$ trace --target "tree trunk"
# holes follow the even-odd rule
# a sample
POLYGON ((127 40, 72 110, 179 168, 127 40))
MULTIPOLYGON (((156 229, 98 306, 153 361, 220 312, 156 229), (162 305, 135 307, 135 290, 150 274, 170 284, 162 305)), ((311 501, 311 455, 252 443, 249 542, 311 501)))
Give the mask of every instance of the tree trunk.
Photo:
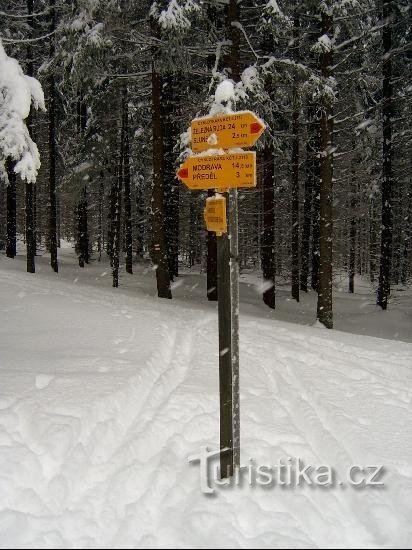
POLYGON ((411 225, 412 219, 412 190, 408 190, 405 197, 407 202, 406 206, 405 227, 403 241, 403 259, 401 277, 401 281, 402 285, 406 286, 408 279, 411 274, 411 263, 412 265, 411 257, 412 229, 411 225))
POLYGON ((113 244, 114 232, 115 217, 116 207, 116 200, 117 178, 119 166, 113 168, 108 169, 110 185, 109 200, 109 206, 107 232, 107 243, 106 247, 107 253, 110 259, 110 266, 113 267, 113 252, 114 248, 113 244))
MULTIPOLYGON (((57 244, 57 211, 56 188, 56 158, 57 154, 56 135, 56 89, 54 76, 52 71, 49 77, 49 103, 48 107, 49 117, 49 207, 49 228, 48 243, 51 259, 51 266, 54 272, 58 273, 57 244)), ((49 0, 50 14, 50 32, 53 33, 56 27, 56 19, 55 0, 49 0)), ((50 59, 53 60, 55 53, 54 37, 50 36, 50 59)), ((53 71, 53 68, 49 70, 53 71)))
POLYGON ((312 213, 313 217, 312 222, 312 254, 311 286, 315 293, 319 291, 320 250, 320 185, 321 179, 320 170, 321 162, 319 157, 321 144, 320 141, 320 122, 317 116, 314 123, 315 127, 315 141, 313 155, 313 206, 312 213))
MULTIPOLYGON (((153 46, 152 61, 152 114, 153 136, 153 178, 152 201, 152 241, 151 252, 152 260, 156 268, 156 273, 158 296, 161 298, 170 299, 172 298, 167 250, 166 244, 165 225, 165 188, 164 149, 164 138, 162 114, 162 88, 163 84, 160 72, 157 46, 153 46)), ((157 23, 152 19, 151 23, 153 37, 159 39, 159 32, 157 28, 157 23)))
POLYGON ((85 186, 83 189, 81 198, 79 202, 77 210, 78 220, 78 239, 77 243, 79 266, 82 268, 89 263, 89 248, 88 225, 88 209, 87 190, 85 186))
POLYGON ((162 100, 162 109, 164 125, 164 161, 165 193, 166 237, 169 272, 171 280, 178 276, 179 238, 179 195, 180 185, 176 179, 176 161, 174 148, 179 139, 179 134, 177 122, 179 115, 179 96, 176 92, 177 83, 183 81, 183 75, 177 72, 168 72, 163 79, 162 100))
POLYGON ((6 253, 7 257, 13 259, 17 253, 17 238, 16 233, 17 229, 16 208, 16 175, 14 171, 14 163, 10 158, 6 162, 6 168, 8 177, 7 196, 7 224, 6 247, 6 253))
MULTIPOLYGON (((218 280, 217 247, 217 240, 216 233, 212 232, 207 232, 207 297, 209 301, 218 301, 218 280)), ((221 30, 223 24, 223 20, 220 16, 217 3, 208 3, 206 8, 207 12, 207 18, 212 24, 214 29, 221 30)), ((207 61, 208 70, 212 71, 216 62, 215 55, 209 55, 207 61)), ((218 61, 218 65, 217 70, 222 70, 222 57, 218 61)), ((214 197, 214 190, 208 190, 208 197, 214 197)))
POLYGON ((292 116, 293 120, 292 129, 293 138, 292 153, 292 243, 292 298, 299 302, 300 278, 299 253, 299 167, 299 111, 296 104, 297 100, 297 89, 294 93, 295 97, 294 101, 295 105, 294 111, 292 116))
MULTIPOLYGON (((300 125, 299 120, 300 116, 299 95, 298 85, 300 80, 295 75, 293 86, 293 96, 292 100, 293 104, 292 123, 292 156, 291 160, 292 166, 292 202, 291 206, 292 214, 292 234, 291 245, 292 267, 291 280, 292 278, 292 288, 291 290, 292 298, 299 302, 300 282, 300 266, 299 249, 300 227, 299 204, 299 167, 300 145, 300 125)), ((296 52, 295 58, 299 62, 299 51, 298 42, 299 38, 300 20, 297 5, 295 9, 293 33, 293 47, 296 52)))
POLYGON ((391 28, 392 20, 392 0, 383 0, 383 22, 384 24, 382 38, 383 46, 383 94, 382 107, 383 141, 382 152, 383 156, 382 179, 382 211, 381 254, 379 283, 377 299, 377 304, 385 311, 388 306, 388 300, 390 293, 390 285, 392 254, 392 243, 393 239, 392 234, 393 221, 392 212, 393 173, 392 160, 393 156, 392 145, 393 92, 392 77, 392 60, 391 56, 392 42, 392 32, 391 28))
POLYGON ((140 182, 135 185, 136 216, 136 259, 143 259, 145 250, 146 232, 145 233, 146 219, 146 214, 145 209, 143 205, 143 195, 140 182))
POLYGON ((102 170, 100 173, 99 191, 98 202, 98 219, 97 242, 97 247, 98 261, 101 262, 102 257, 102 253, 104 245, 103 240, 103 203, 105 194, 104 183, 104 174, 102 170))
MULTIPOLYGON (((355 277, 357 257, 356 251, 357 237, 357 191, 358 193, 356 178, 356 172, 355 159, 352 159, 351 181, 351 185, 349 205, 350 220, 349 239, 349 258, 348 267, 349 289, 349 293, 354 293, 355 283, 355 277)), ((353 141, 352 146, 355 150, 355 144, 353 141)))
POLYGON ((275 212, 274 163, 273 150, 271 146, 266 145, 263 154, 264 171, 263 176, 263 234, 261 243, 261 257, 263 277, 265 281, 265 289, 263 293, 263 301, 270 308, 275 309, 276 302, 275 295, 275 276, 276 272, 275 263, 275 212))
MULTIPOLYGON (((328 329, 333 329, 333 197, 332 193, 333 173, 333 113, 331 100, 324 95, 322 100, 321 121, 321 172, 320 205, 320 248, 319 281, 318 304, 317 313, 319 321, 328 329)), ((321 53, 320 68, 324 83, 330 77, 333 58, 332 50, 321 53)), ((326 34, 333 37, 333 18, 323 11, 322 16, 322 35, 326 34)))
POLYGON ((115 181, 115 185, 113 191, 113 212, 112 235, 112 265, 113 287, 118 289, 119 283, 120 254, 121 246, 121 241, 122 225, 121 221, 122 217, 122 192, 124 177, 124 146, 125 144, 124 125, 122 120, 121 124, 120 135, 117 176, 115 181))
POLYGON ((312 106, 308 108, 307 129, 308 134, 306 150, 306 167, 304 197, 303 219, 301 252, 301 268, 300 287, 303 292, 308 292, 309 265, 310 242, 311 236, 312 214, 313 190, 314 184, 316 156, 316 142, 314 134, 316 127, 314 124, 315 110, 312 106))
MULTIPOLYGON (((26 268, 28 273, 35 273, 35 252, 36 248, 35 239, 34 216, 34 189, 32 183, 26 182, 25 189, 25 204, 26 226, 26 268)), ((34 71, 33 50, 30 43, 27 47, 27 76, 34 77, 34 71)), ((33 38, 33 18, 29 16, 33 14, 33 0, 27 0, 27 12, 29 17, 27 23, 30 30, 29 38, 33 38)), ((30 134, 33 138, 33 131, 32 114, 30 113, 26 123, 30 134)))
POLYGON ((189 267, 191 268, 195 265, 196 259, 197 254, 196 254, 198 231, 198 220, 197 197, 191 192, 190 199, 189 226, 189 267))
POLYGON ((349 263, 348 267, 349 283, 349 293, 354 293, 355 278, 356 264, 356 243, 357 231, 356 206, 356 192, 354 189, 351 194, 350 203, 350 214, 351 218, 350 222, 349 241, 349 263))
POLYGON ((129 120, 128 103, 128 93, 126 85, 123 90, 122 105, 122 119, 124 142, 123 154, 124 154, 123 166, 124 174, 124 197, 125 219, 125 242, 126 264, 126 272, 133 275, 133 245, 132 222, 132 208, 131 185, 130 162, 129 120))

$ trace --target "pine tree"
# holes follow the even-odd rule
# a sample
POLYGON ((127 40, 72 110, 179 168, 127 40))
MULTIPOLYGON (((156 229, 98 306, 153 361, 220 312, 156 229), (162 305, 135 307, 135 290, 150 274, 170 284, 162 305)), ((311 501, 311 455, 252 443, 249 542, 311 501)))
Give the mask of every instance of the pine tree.
POLYGON ((6 167, 8 179, 7 192, 7 226, 6 249, 6 253, 7 257, 13 259, 17 254, 17 240, 16 231, 17 227, 16 212, 16 184, 15 163, 9 157, 6 161, 6 167))
MULTIPOLYGON (((57 152, 56 119, 56 100, 57 93, 54 73, 52 69, 49 76, 49 99, 48 103, 49 125, 49 201, 48 205, 49 211, 48 230, 49 228, 48 239, 48 246, 50 253, 50 264, 54 272, 58 273, 57 242, 57 209, 56 182, 57 178, 56 171, 57 152)), ((51 37, 50 38, 50 59, 52 63, 55 54, 55 39, 53 35, 56 29, 56 19, 55 0, 49 0, 49 20, 51 37)))
MULTIPOLYGON (((332 101, 325 91, 322 98, 320 128, 321 141, 320 184, 320 224, 319 247, 320 256, 319 273, 319 284, 317 312, 319 321, 327 328, 333 328, 333 216, 332 210, 333 206, 332 186, 333 178, 333 124, 332 101)), ((328 79, 332 76, 333 51, 330 44, 333 31, 333 17, 326 9, 322 11, 320 70, 326 88, 328 79)))
POLYGON ((392 30, 393 4, 392 0, 383 0, 382 20, 383 24, 382 38, 383 52, 383 88, 382 111, 383 136, 382 155, 383 159, 382 172, 382 218, 380 271, 377 303, 383 310, 387 309, 390 292, 391 270, 393 247, 393 237, 392 233, 393 223, 393 188, 394 184, 393 175, 392 123, 393 111, 392 56, 392 30))
MULTIPOLYGON (((34 202, 35 194, 33 184, 30 182, 26 182, 25 197, 26 231, 26 240, 27 272, 30 273, 35 273, 35 253, 36 249, 35 236, 34 202)), ((29 43, 27 47, 27 76, 34 77, 34 68, 33 49, 29 43)), ((30 30, 29 39, 33 37, 34 22, 32 17, 33 13, 33 0, 27 0, 27 11, 28 19, 27 23, 30 30)), ((33 135, 34 131, 34 127, 32 119, 32 113, 30 113, 27 123, 30 135, 33 135)))
MULTIPOLYGON (((153 136, 153 180, 152 203, 152 241, 151 252, 152 260, 156 268, 156 273, 158 296, 161 298, 171 299, 172 295, 171 291, 169 267, 166 244, 166 239, 164 223, 165 215, 165 180, 164 157, 164 130, 162 112, 162 101, 163 81, 161 73, 158 46, 154 45, 152 48, 152 114, 153 136)), ((160 40, 160 31, 158 22, 155 15, 151 15, 151 23, 152 37, 156 40, 160 40)))

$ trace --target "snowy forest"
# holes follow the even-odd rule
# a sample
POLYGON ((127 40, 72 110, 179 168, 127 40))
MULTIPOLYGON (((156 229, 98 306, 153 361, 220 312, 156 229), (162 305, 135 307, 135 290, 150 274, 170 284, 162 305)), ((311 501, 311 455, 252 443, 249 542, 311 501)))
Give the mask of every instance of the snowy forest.
POLYGON ((0 517, 0 548, 411 548, 412 537, 412 16, 410 0, 0 0, 0 517), (221 121, 247 120, 244 144, 236 126, 221 121))
POLYGON ((80 268, 108 254, 113 268, 113 286, 121 285, 125 273, 133 273, 133 264, 150 259, 156 267, 159 296, 172 297, 171 284, 179 276, 179 264, 208 271, 207 299, 216 300, 216 236, 205 231, 203 216, 204 193, 190 193, 175 179, 176 168, 190 146, 184 136, 192 118, 208 113, 216 85, 226 78, 237 82, 233 110, 250 109, 265 121, 268 130, 258 144, 258 186, 240 194, 240 269, 260 272, 266 282, 262 299, 271 308, 276 308, 276 280, 289 283, 294 301, 310 288, 319 293, 318 309, 324 326, 333 327, 332 276, 347 276, 347 292, 354 293, 356 274, 368 278, 382 308, 387 309, 392 285, 409 285, 412 276, 411 117, 411 15, 408 1, 351 0, 290 2, 262 1, 225 2, 181 0, 150 2, 119 0, 58 2, 2 0, 0 33, 6 54, 19 60, 26 74, 40 80, 46 97, 45 112, 32 110, 27 124, 40 153, 41 165, 36 182, 21 183, 13 165, 19 160, 3 151, 3 185, 0 191, 0 242, 9 257, 16 256, 16 239, 27 242, 27 271, 35 272, 35 255, 49 253, 51 269, 58 271, 58 249, 61 238, 75 243, 80 268))

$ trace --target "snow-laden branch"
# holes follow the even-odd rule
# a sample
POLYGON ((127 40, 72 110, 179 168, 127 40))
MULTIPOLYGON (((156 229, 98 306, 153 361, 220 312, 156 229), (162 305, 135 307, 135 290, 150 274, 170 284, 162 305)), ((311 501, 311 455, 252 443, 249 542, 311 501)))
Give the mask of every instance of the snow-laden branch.
POLYGON ((180 2, 177 0, 169 0, 167 8, 161 11, 156 1, 152 5, 150 11, 150 16, 156 19, 162 28, 166 30, 186 30, 191 27, 191 23, 189 17, 192 13, 200 11, 200 4, 194 0, 187 0, 180 2))
POLYGON ((4 165, 7 159, 14 161, 14 171, 30 184, 35 182, 40 165, 40 158, 37 146, 31 138, 25 122, 30 112, 31 104, 37 109, 45 110, 45 106, 43 90, 37 79, 25 75, 17 60, 8 57, 0 39, 0 171, 4 172, 4 165))
POLYGON ((20 15, 18 14, 13 14, 1 11, 0 12, 0 17, 6 17, 12 19, 20 20, 36 18, 44 16, 49 14, 50 13, 50 9, 48 9, 41 12, 30 14, 29 13, 20 15))
POLYGON ((1 41, 8 44, 25 44, 42 41, 47 39, 54 35, 56 31, 53 31, 53 32, 43 35, 39 37, 28 39, 10 39, 3 37, 0 38, 1 41))
POLYGON ((246 40, 251 51, 257 60, 260 57, 255 50, 245 30, 239 21, 232 21, 231 26, 236 28, 242 32, 246 40))

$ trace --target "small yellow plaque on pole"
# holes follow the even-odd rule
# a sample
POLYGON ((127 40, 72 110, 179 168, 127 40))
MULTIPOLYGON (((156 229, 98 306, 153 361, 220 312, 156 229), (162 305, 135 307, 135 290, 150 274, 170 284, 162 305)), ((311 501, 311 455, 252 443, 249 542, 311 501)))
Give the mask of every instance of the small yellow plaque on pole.
POLYGON ((226 197, 219 195, 214 196, 207 199, 204 214, 207 230, 211 232, 215 232, 219 234, 227 233, 227 222, 226 201, 226 197))

